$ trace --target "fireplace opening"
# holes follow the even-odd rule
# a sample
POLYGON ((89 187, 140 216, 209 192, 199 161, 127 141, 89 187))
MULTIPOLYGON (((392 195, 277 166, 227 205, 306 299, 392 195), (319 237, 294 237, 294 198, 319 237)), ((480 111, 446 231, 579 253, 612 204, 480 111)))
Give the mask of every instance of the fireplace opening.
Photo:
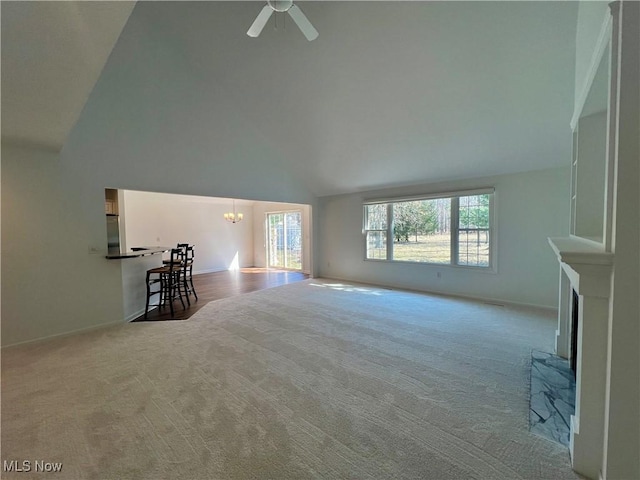
POLYGON ((571 314, 571 334, 570 363, 570 367, 573 373, 574 377, 576 377, 577 359, 577 352, 578 330, 579 306, 579 296, 577 292, 573 289, 573 294, 571 314))

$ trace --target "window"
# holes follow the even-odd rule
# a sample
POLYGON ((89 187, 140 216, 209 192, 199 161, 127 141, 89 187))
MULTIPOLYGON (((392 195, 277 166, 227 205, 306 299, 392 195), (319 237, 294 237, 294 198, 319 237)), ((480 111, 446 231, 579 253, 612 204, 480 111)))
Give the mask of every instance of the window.
POLYGON ((375 204, 370 206, 365 210, 366 218, 367 232, 366 236, 367 246, 367 258, 374 259, 387 259, 387 204, 375 204))
POLYGON ((460 265, 479 266, 490 266, 490 214, 491 200, 488 194, 482 195, 465 196, 457 198, 458 202, 458 233, 457 263, 460 265))
POLYGON ((493 188, 471 192, 458 192, 444 195, 410 199, 400 199, 367 202, 364 206, 364 230, 366 245, 366 259, 480 267, 492 267, 492 230, 493 188))
POLYGON ((298 270, 302 270, 302 213, 298 211, 293 212, 273 213, 267 213, 267 225, 268 263, 269 267, 284 268, 298 270))

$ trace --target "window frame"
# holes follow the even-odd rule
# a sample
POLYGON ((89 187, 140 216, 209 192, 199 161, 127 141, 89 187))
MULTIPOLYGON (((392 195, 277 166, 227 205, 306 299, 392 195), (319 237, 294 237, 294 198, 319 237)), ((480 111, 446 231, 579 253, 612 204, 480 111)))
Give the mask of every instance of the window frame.
MULTIPOLYGON (((392 212, 392 204, 388 203, 386 206, 387 224, 385 229, 377 228, 367 228, 369 223, 369 213, 366 206, 363 206, 363 230, 365 246, 365 250, 364 252, 366 260, 381 261, 392 261, 393 249, 393 243, 391 240, 391 246, 389 240, 394 238, 389 236, 389 235, 393 230, 392 222, 389 222, 389 218, 393 219, 392 212), (384 232, 386 236, 386 258, 367 258, 368 250, 368 232, 384 232)), ((368 205, 380 205, 381 203, 369 203, 368 205)))
POLYGON ((374 262, 388 262, 402 264, 411 264, 431 267, 465 269, 481 272, 497 273, 497 225, 495 212, 496 208, 496 192, 494 187, 485 187, 469 190, 459 190, 424 194, 413 196, 380 198, 363 200, 363 223, 362 227, 364 252, 364 260, 374 262), (451 199, 450 230, 450 263, 442 263, 393 259, 394 228, 393 205, 397 203, 426 200, 443 199, 451 199), (459 251, 460 231, 467 229, 460 228, 459 220, 460 210, 460 197, 489 194, 489 254, 488 265, 471 265, 459 263, 459 251), (386 204, 387 210, 386 234, 387 240, 386 258, 368 258, 367 244, 368 232, 381 231, 380 229, 367 229, 368 205, 386 204))

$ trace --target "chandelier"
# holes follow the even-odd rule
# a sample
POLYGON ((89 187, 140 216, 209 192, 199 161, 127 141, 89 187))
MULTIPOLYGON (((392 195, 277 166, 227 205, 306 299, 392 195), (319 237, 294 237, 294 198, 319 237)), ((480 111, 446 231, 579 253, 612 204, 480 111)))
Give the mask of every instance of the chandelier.
POLYGON ((241 213, 236 213, 235 204, 235 200, 233 200, 233 211, 231 212, 224 213, 224 219, 232 223, 236 223, 240 222, 243 218, 243 214, 241 213))

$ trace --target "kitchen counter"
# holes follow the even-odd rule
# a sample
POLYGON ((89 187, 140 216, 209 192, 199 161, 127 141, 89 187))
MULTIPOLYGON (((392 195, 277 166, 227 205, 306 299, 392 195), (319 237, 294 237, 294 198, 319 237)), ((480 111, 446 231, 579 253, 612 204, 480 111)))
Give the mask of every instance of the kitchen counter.
POLYGON ((149 255, 160 254, 171 250, 172 247, 156 246, 146 246, 142 247, 132 247, 129 251, 113 253, 106 254, 106 259, 116 259, 135 258, 149 255))

